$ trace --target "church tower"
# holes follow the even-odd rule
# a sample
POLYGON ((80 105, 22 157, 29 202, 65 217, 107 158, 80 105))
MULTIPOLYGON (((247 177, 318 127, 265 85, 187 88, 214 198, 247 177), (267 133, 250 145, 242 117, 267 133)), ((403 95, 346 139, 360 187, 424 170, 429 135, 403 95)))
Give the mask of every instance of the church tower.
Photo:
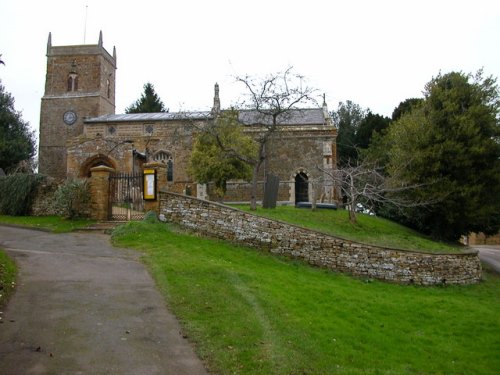
POLYGON ((41 101, 39 155, 39 172, 54 177, 66 177, 66 145, 68 140, 83 133, 83 125, 84 119, 115 113, 116 48, 113 48, 113 55, 109 54, 104 48, 101 31, 97 45, 52 46, 52 38, 49 32, 47 48, 47 64, 45 92, 41 101))

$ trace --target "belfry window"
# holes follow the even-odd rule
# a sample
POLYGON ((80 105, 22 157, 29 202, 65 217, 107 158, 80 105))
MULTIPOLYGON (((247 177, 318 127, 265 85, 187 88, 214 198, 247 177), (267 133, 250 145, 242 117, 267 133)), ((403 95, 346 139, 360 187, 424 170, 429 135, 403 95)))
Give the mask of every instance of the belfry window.
POLYGON ((110 98, 111 94, 111 84, 109 79, 108 78, 106 83, 107 87, 107 98, 110 98))
POLYGON ((173 160, 171 154, 165 151, 160 151, 155 154, 153 159, 156 161, 162 162, 162 163, 166 164, 167 168, 166 175, 167 173, 167 181, 172 183, 173 179, 173 160))
POLYGON ((68 75, 67 86, 67 91, 69 92, 73 92, 78 90, 78 75, 75 73, 71 73, 68 75))

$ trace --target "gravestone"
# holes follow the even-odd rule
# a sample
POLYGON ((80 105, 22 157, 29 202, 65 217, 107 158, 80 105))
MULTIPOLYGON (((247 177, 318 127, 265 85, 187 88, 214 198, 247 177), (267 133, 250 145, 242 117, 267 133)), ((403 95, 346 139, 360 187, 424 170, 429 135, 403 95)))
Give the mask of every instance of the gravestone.
POLYGON ((267 175, 264 192, 263 208, 275 208, 278 196, 279 186, 280 181, 278 176, 274 175, 267 175))

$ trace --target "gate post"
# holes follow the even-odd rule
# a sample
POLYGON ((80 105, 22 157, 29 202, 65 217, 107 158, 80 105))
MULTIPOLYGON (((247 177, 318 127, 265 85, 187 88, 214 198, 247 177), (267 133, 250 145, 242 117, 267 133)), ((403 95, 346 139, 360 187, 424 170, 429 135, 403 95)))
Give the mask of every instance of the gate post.
POLYGON ((164 163, 158 162, 151 162, 149 163, 144 163, 143 166, 144 169, 154 169, 156 172, 156 182, 157 196, 156 200, 150 201, 152 200, 146 200, 144 203, 145 212, 152 211, 159 213, 159 190, 167 188, 167 167, 164 163))
POLYGON ((98 166, 90 169, 91 174, 90 181, 91 207, 91 219, 102 221, 108 220, 109 216, 109 175, 116 170, 106 166, 98 166))

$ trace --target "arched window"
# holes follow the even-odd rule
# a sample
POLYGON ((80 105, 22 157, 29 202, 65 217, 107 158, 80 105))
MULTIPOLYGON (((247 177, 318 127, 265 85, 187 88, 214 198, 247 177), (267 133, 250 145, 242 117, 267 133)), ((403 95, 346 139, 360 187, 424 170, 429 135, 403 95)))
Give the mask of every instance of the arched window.
POLYGON ((162 162, 162 163, 166 164, 167 168, 167 181, 172 182, 173 180, 173 160, 171 154, 165 151, 159 151, 154 155, 153 159, 156 161, 162 162))
POLYGON ((68 77, 67 84, 67 91, 70 92, 77 91, 78 89, 78 75, 75 73, 70 73, 68 77))
POLYGON ((110 98, 111 94, 111 84, 109 79, 108 78, 106 83, 107 87, 107 98, 110 98))
POLYGON ((169 159, 167 162, 167 181, 171 182, 172 180, 173 182, 173 163, 172 159, 169 159))

